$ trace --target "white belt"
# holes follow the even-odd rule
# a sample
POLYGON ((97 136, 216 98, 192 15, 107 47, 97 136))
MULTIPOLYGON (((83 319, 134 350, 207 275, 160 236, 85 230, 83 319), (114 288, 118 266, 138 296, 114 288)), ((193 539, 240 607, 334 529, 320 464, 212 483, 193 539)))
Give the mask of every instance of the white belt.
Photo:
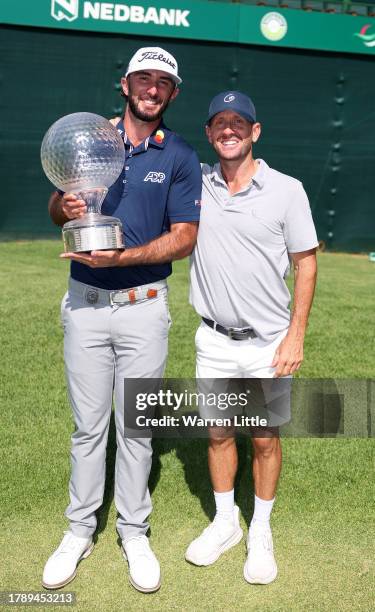
POLYGON ((146 284, 138 287, 129 288, 129 289, 111 291, 109 296, 111 305, 118 304, 123 304, 134 303, 140 300, 149 299, 157 297, 159 291, 167 286, 166 280, 162 280, 155 283, 146 284))
POLYGON ((114 290, 108 290, 85 284, 70 278, 69 285, 69 291, 73 294, 77 295, 83 298, 88 304, 93 305, 98 303, 105 305, 120 305, 132 303, 147 299, 151 299, 157 297, 159 291, 167 288, 167 282, 165 279, 136 287, 114 290))

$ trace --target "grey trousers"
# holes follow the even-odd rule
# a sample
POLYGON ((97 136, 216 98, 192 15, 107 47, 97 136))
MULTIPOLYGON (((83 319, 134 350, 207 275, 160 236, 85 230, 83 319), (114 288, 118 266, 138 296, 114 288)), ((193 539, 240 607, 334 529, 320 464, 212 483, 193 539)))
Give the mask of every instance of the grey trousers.
POLYGON ((93 292, 91 288, 70 278, 69 290, 62 300, 61 315, 64 332, 64 353, 67 384, 75 425, 75 431, 72 436, 71 464, 72 468, 69 490, 70 502, 65 514, 69 520, 71 532, 80 537, 90 537, 94 532, 97 524, 95 512, 103 503, 107 438, 112 407, 114 398, 117 448, 115 474, 115 504, 118 512, 117 529, 122 541, 146 533, 149 526, 147 520, 152 508, 148 485, 152 459, 151 438, 124 438, 124 412, 127 408, 124 398, 124 378, 162 378, 166 362, 170 321, 167 299, 167 288, 160 289, 156 298, 146 299, 132 304, 110 305, 108 297, 110 292, 103 290, 93 292), (93 295, 99 299, 92 305, 93 295))

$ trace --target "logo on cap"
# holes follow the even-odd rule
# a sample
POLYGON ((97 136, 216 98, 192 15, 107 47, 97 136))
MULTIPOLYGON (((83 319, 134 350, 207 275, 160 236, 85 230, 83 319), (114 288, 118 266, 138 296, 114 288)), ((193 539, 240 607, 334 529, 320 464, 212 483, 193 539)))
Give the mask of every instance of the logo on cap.
POLYGON ((176 69, 176 65, 172 60, 170 57, 166 56, 162 53, 161 53, 149 51, 142 53, 141 57, 137 60, 139 63, 145 60, 154 60, 158 61, 163 62, 169 65, 174 69, 176 69))
POLYGON ((235 100, 235 96, 233 94, 229 94, 224 97, 224 102, 229 103, 235 100))

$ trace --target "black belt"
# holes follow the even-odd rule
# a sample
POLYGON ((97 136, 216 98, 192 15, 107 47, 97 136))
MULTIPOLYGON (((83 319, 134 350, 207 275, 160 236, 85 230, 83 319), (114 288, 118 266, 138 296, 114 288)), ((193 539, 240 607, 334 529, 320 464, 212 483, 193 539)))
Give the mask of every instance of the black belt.
POLYGON ((257 337, 254 331, 252 328, 238 329, 231 327, 227 328, 219 324, 214 321, 202 317, 203 322, 216 331, 228 337, 233 340, 238 340, 238 341, 257 337))

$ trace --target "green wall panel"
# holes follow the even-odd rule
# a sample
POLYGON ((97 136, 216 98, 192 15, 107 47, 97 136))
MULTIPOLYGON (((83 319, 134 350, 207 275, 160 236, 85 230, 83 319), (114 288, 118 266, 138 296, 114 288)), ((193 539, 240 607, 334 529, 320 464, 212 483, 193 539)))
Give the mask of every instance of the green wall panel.
MULTIPOLYGON (((375 250, 374 173, 375 149, 375 114, 373 110, 375 95, 374 61, 370 56, 329 54, 268 47, 202 42, 193 42, 160 38, 156 41, 176 55, 184 81, 180 94, 166 114, 167 123, 186 138, 198 151, 202 161, 211 161, 215 157, 206 141, 203 128, 209 101, 220 90, 238 88, 253 96, 264 129, 255 153, 275 168, 302 179, 309 196, 320 239, 330 248, 344 250, 375 250)), ((2 106, 0 130, 2 191, 0 221, 0 231, 3 237, 53 236, 59 233, 49 220, 46 208, 51 186, 42 171, 39 156, 40 144, 46 130, 56 119, 71 112, 90 111, 110 117, 119 112, 123 102, 116 87, 131 54, 140 46, 155 44, 155 40, 141 37, 5 26, 1 28, 0 47, 2 61, 0 82, 2 106)))
POLYGON ((0 0, 0 22, 5 24, 54 28, 68 30, 100 32, 153 37, 165 36, 171 38, 252 44, 359 53, 375 55, 375 27, 367 15, 353 16, 346 14, 329 14, 323 10, 314 12, 288 8, 288 2, 283 8, 271 2, 266 6, 257 6, 243 2, 218 2, 186 0, 182 3, 175 0, 137 0, 136 4, 119 0, 112 2, 81 0, 0 0))

